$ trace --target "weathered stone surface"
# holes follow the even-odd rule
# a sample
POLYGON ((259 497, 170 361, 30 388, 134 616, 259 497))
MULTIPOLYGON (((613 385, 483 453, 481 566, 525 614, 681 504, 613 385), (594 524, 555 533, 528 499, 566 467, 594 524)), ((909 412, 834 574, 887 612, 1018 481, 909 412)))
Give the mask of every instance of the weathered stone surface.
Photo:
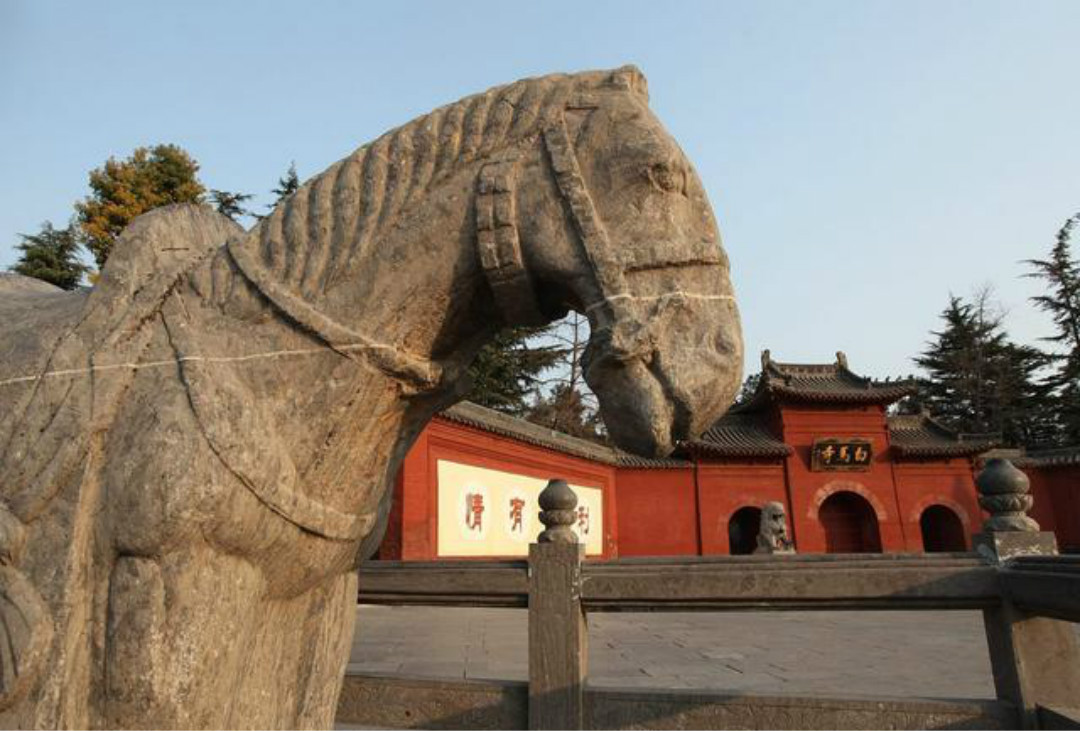
POLYGON ((540 509, 539 518, 545 529, 537 537, 538 543, 578 543, 577 536, 572 529, 576 519, 575 509, 578 501, 577 496, 565 481, 560 479, 551 479, 537 499, 540 509))
MULTIPOLYGON (((1016 711, 1008 704, 990 701, 958 701, 746 695, 696 690, 589 688, 585 691, 585 729, 855 729, 878 728, 901 729, 1016 729, 1016 711)), ((448 729, 527 729, 527 684, 513 681, 443 680, 351 674, 346 677, 337 717, 340 727, 448 729)))
POLYGON ((0 589, 24 620, 14 647, 21 671, 0 685, 0 726, 329 727, 350 644, 357 562, 381 540, 397 466, 427 419, 464 393, 466 368, 482 344, 502 326, 560 317, 569 307, 587 313, 593 326, 586 373, 618 444, 654 456, 704 429, 724 411, 740 382, 741 334, 726 261, 705 192, 687 159, 648 109, 644 78, 635 68, 528 79, 467 98, 391 131, 313 178, 249 233, 207 208, 184 206, 156 210, 136 220, 123 235, 95 288, 87 294, 0 284, 0 589))
POLYGON ((976 478, 979 504, 990 516, 984 523, 983 528, 984 533, 1015 532, 1037 532, 1039 528, 1038 524, 1026 514, 1032 506, 1034 498, 1029 494, 1030 482, 1027 476, 1007 459, 999 458, 991 458, 987 462, 976 478))

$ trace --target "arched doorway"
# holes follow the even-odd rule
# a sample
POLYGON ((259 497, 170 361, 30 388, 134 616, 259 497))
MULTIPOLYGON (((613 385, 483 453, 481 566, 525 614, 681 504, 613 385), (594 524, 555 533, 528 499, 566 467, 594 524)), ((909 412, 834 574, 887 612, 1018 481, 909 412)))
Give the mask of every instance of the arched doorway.
POLYGON ((729 550, 732 555, 741 555, 752 554, 756 547, 756 541, 760 526, 761 512, 760 508, 747 506, 739 509, 731 517, 728 524, 729 544, 729 550))
POLYGON ((880 553, 882 549, 876 513, 870 503, 860 495, 852 492, 842 491, 833 494, 822 503, 819 512, 819 519, 826 535, 826 550, 830 553, 880 553))
POLYGON ((920 527, 925 552, 962 552, 967 550, 967 545, 964 527, 958 515, 952 510, 942 505, 932 505, 924 510, 920 518, 920 527))

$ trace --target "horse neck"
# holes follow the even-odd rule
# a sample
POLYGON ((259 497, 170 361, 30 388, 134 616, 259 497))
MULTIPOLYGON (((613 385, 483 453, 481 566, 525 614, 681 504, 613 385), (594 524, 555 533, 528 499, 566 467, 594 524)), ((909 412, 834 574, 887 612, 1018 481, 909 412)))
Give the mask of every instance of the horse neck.
POLYGON ((320 341, 278 309, 238 267, 224 248, 191 273, 188 288, 175 294, 185 299, 194 294, 205 306, 191 303, 182 308, 192 319, 190 353, 217 356, 229 370, 229 378, 253 397, 249 407, 256 410, 300 478, 306 496, 350 515, 373 509, 382 486, 387 484, 420 425, 441 406, 437 392, 426 398, 405 395, 399 381, 359 357, 351 358, 320 341), (216 333, 211 341, 200 333, 216 333))
POLYGON ((491 299, 480 272, 470 209, 476 171, 463 170, 415 204, 356 229, 357 240, 348 243, 335 241, 344 227, 340 220, 356 216, 294 201, 316 198, 307 192, 308 186, 321 187, 320 178, 331 179, 333 169, 311 182, 249 233, 227 245, 228 266, 245 284, 227 290, 241 300, 226 308, 243 313, 247 289, 259 294, 291 321, 351 359, 362 361, 403 384, 403 395, 451 390, 476 351, 495 331, 491 299), (341 252, 353 251, 347 259, 341 252))

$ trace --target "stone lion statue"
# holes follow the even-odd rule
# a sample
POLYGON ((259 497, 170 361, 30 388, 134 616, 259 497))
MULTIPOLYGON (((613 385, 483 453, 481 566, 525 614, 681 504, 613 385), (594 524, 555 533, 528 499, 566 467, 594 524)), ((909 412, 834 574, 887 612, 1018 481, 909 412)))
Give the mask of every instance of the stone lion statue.
POLYGON ((764 504, 762 508, 760 525, 755 553, 766 554, 791 554, 795 553, 793 542, 789 539, 786 509, 781 502, 771 501, 764 504))

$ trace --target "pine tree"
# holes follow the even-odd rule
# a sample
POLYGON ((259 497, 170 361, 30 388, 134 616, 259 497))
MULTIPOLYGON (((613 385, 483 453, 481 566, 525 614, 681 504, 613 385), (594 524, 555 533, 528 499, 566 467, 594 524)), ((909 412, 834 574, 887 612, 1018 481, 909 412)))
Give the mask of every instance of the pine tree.
POLYGON ((1059 430, 1058 439, 1060 443, 1074 445, 1080 443, 1080 267, 1071 250, 1071 239, 1076 228, 1080 223, 1080 212, 1067 220, 1057 233, 1055 243, 1048 259, 1032 259, 1024 261, 1034 270, 1024 276, 1042 279, 1048 285, 1046 294, 1031 298, 1036 307, 1050 314, 1056 330, 1055 334, 1043 339, 1058 346, 1060 351, 1049 356, 1054 362, 1055 368, 1047 383, 1054 389, 1053 410, 1057 418, 1059 430))
POLYGON ((533 397, 533 406, 525 416, 528 420, 571 435, 598 441, 605 441, 607 432, 600 416, 597 400, 584 379, 583 356, 589 340, 589 324, 586 317, 576 312, 570 312, 568 316, 554 326, 552 331, 540 340, 554 345, 558 353, 558 359, 545 374, 533 397))
POLYGON ((90 171, 89 182, 92 192, 90 196, 76 204, 78 223, 86 245, 93 255, 99 268, 103 266, 119 234, 134 218, 156 207, 176 203, 201 203, 205 189, 197 177, 198 165, 190 155, 178 146, 162 144, 149 148, 138 148, 125 160, 110 159, 100 168, 90 171))
POLYGON ((22 252, 18 261, 9 268, 16 273, 46 281, 66 290, 71 290, 78 286, 89 267, 81 262, 78 256, 80 244, 72 226, 61 229, 55 229, 51 222, 46 221, 38 234, 18 234, 23 241, 15 246, 22 252))
POLYGON ((953 295, 941 316, 945 324, 943 330, 931 333, 935 338, 915 361, 928 375, 918 380, 919 392, 915 400, 951 428, 966 433, 999 433, 1004 443, 1011 446, 1034 445, 1046 440, 1049 390, 1038 378, 1039 371, 1045 364, 1045 357, 1036 349, 1011 343, 1003 328, 1001 316, 991 311, 988 292, 983 290, 971 304, 953 295))
POLYGON ((541 344, 534 341, 550 332, 550 326, 535 327, 520 327, 504 330, 480 351, 469 370, 474 385, 466 398, 487 407, 515 415, 524 415, 529 408, 528 397, 538 387, 540 374, 557 362, 562 355, 555 346, 541 344))
POLYGON ((279 179, 277 186, 271 191, 275 196, 275 200, 267 206, 271 210, 299 189, 300 183, 295 164, 295 162, 292 162, 285 176, 279 179))
POLYGON ((604 441, 606 432, 596 409, 587 403, 586 397, 581 390, 576 390, 565 384, 559 384, 552 389, 549 395, 539 397, 526 418, 532 422, 566 434, 595 441, 604 441))
POLYGON ((1056 422, 1053 406, 1052 389, 1041 374, 1049 362, 1046 354, 1034 347, 1006 342, 991 364, 991 380, 993 388, 989 411, 991 430, 1002 434, 1003 441, 1009 445, 1035 448, 1048 445, 1055 440, 1056 422))
POLYGON ((220 214, 221 213, 236 222, 240 216, 251 215, 251 212, 245 208, 243 204, 254 196, 251 194, 234 193, 211 189, 209 193, 210 202, 220 214))

